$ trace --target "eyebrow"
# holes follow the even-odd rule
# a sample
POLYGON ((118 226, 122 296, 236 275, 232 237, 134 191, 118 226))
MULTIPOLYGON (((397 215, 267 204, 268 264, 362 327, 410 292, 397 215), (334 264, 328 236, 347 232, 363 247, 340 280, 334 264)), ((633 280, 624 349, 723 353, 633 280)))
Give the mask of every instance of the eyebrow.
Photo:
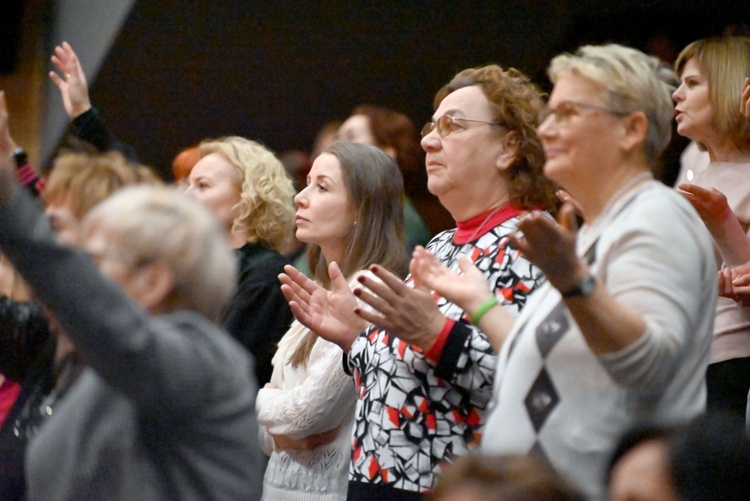
MULTIPOLYGON (((441 117, 445 115, 452 115, 452 116, 457 113, 461 115, 465 114, 464 113, 463 111, 457 108, 452 108, 447 110, 442 114, 439 116, 441 117)), ((436 118, 433 114, 432 121, 436 121, 436 118)))

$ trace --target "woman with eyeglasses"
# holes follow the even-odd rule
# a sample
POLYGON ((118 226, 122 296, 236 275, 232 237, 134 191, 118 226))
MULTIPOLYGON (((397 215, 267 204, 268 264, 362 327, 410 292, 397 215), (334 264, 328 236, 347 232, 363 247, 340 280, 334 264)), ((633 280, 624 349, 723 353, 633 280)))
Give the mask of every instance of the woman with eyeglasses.
MULTIPOLYGON (((543 170, 576 200, 586 224, 576 233, 572 203, 561 207, 559 224, 537 211, 522 219, 511 243, 544 271, 548 282, 534 294, 518 319, 501 309, 491 306, 478 324, 500 349, 494 403, 480 448, 491 454, 529 454, 542 456, 586 493, 588 499, 603 498, 602 470, 620 434, 640 420, 667 423, 686 420, 703 412, 706 394, 704 377, 711 336, 715 298, 715 272, 709 236, 692 207, 674 191, 653 180, 651 167, 669 142, 673 109, 670 93, 674 75, 656 59, 622 45, 584 46, 574 55, 566 54, 553 58, 549 72, 554 85, 547 116, 538 130, 547 159, 543 170)), ((461 261, 461 276, 441 265, 428 251, 418 249, 410 267, 415 278, 469 311, 483 311, 496 301, 496 292, 487 286, 484 276, 466 260, 461 261)))
POLYGON ((722 283, 726 275, 727 297, 718 297, 713 340, 707 377, 709 410, 725 410, 744 416, 750 379, 750 309, 735 301, 738 297, 732 293, 732 279, 749 271, 745 265, 750 261, 750 245, 745 234, 750 224, 750 186, 747 181, 750 170, 750 125, 741 108, 742 96, 743 83, 750 74, 750 37, 723 37, 698 40, 688 45, 678 57, 674 67, 682 82, 675 92, 677 132, 697 142, 709 155, 710 163, 707 169, 690 184, 681 184, 679 189, 695 207, 712 235, 719 251, 717 262, 722 268, 719 277, 722 283), (737 237, 732 237, 732 231, 723 229, 728 221, 734 221, 737 237), (732 268, 740 267, 733 274, 732 268))
MULTIPOLYGON (((395 499, 416 500, 432 488, 441 463, 474 448, 480 438, 494 377, 496 348, 475 324, 482 316, 482 310, 466 310, 408 278, 405 283, 379 265, 369 269, 385 283, 376 291, 373 277, 361 276, 358 283, 373 288, 379 299, 357 289, 359 296, 381 313, 370 313, 356 304, 355 297, 343 278, 332 280, 333 290, 327 293, 290 267, 282 285, 297 318, 323 337, 336 343, 347 353, 345 361, 358 387, 348 499, 365 500, 395 499)), ((543 152, 535 131, 543 104, 540 91, 522 73, 493 66, 463 70, 436 94, 434 119, 423 128, 422 146, 426 153, 428 188, 457 221, 457 228, 440 233, 428 245, 442 263, 455 270, 462 255, 477 265, 498 295, 498 302, 513 316, 524 307, 528 295, 543 283, 543 275, 509 242, 522 213, 533 209, 555 211, 554 185, 542 176, 543 152)))

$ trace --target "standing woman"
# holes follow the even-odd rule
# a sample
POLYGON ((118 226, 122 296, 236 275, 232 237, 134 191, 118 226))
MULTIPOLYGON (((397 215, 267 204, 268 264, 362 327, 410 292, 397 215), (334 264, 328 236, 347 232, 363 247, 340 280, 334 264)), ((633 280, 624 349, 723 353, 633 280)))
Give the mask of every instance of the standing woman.
MULTIPOLYGON (((343 372, 342 350, 336 345, 323 339, 296 321, 279 343, 279 348, 273 360, 274 369, 270 384, 259 392, 256 405, 264 446, 271 457, 265 475, 263 500, 345 500, 356 392, 351 377, 343 372)), ((316 159, 308 176, 308 186, 295 197, 297 208, 297 239, 310 245, 310 267, 322 287, 330 288, 329 266, 333 277, 343 276, 351 282, 372 263, 381 263, 401 277, 405 274, 407 260, 403 245, 402 177, 394 161, 378 148, 361 144, 336 143, 316 159)))
MULTIPOLYGON (((348 499, 359 501, 388 499, 419 500, 430 490, 444 463, 473 449, 483 432, 485 412, 491 397, 498 347, 476 326, 483 313, 463 308, 446 297, 434 293, 410 277, 404 282, 379 265, 369 268, 382 284, 365 275, 360 277, 355 291, 382 316, 357 307, 352 290, 334 280, 334 292, 324 297, 318 286, 292 270, 281 280, 298 318, 344 349, 358 389, 348 499), (362 322, 341 322, 345 314, 375 323, 362 332, 362 322), (379 300, 361 289, 360 284, 372 289, 379 300)), ((428 246, 445 266, 457 270, 460 257, 476 264, 499 298, 495 301, 514 316, 523 308, 530 293, 544 283, 542 272, 528 261, 510 240, 525 210, 557 208, 553 184, 542 175, 544 156, 536 130, 543 105, 541 92, 519 71, 492 65, 460 71, 435 95, 433 119, 422 130, 429 190, 454 217, 457 228, 439 233, 428 246)))
POLYGON ((278 341, 290 325, 292 317, 288 304, 279 290, 277 276, 289 262, 278 252, 292 235, 294 222, 293 187, 281 163, 272 152, 256 142, 240 137, 229 137, 220 139, 203 141, 199 146, 201 159, 190 172, 186 192, 211 209, 227 232, 239 263, 239 279, 238 286, 224 314, 223 324, 227 331, 255 356, 256 362, 255 372, 260 386, 269 381, 272 369, 271 362, 278 341))
MULTIPOLYGON (((710 200, 717 200, 717 191, 727 195, 723 205, 735 213, 746 233, 750 222, 750 126, 742 111, 740 104, 744 80, 750 73, 750 37, 724 37, 697 40, 683 49, 675 64, 675 69, 682 82, 673 95, 676 105, 677 132, 695 141, 709 153, 710 165, 692 184, 682 184, 679 188, 697 209, 718 247, 717 263, 729 268, 747 263, 750 256, 740 252, 741 248, 730 244, 720 228, 723 217, 722 212, 710 207, 710 200)), ((717 306, 713 340, 707 377, 709 410, 724 409, 744 416, 750 380, 750 310, 730 298, 720 296, 717 306)))
POLYGON ((705 376, 716 295, 715 274, 709 236, 691 206, 672 190, 653 179, 651 169, 670 140, 673 109, 670 96, 673 74, 655 59, 636 50, 614 45, 581 47, 575 54, 562 54, 553 59, 548 73, 555 86, 550 96, 548 117, 537 128, 546 156, 544 171, 577 201, 586 224, 575 232, 572 203, 562 206, 559 224, 537 212, 522 219, 512 241, 548 278, 516 320, 501 308, 482 309, 495 302, 496 293, 479 271, 463 260, 459 276, 420 249, 410 265, 414 276, 469 311, 484 311, 478 325, 500 347, 494 399, 480 447, 488 454, 539 454, 593 500, 604 497, 603 468, 622 432, 639 422, 675 423, 700 415, 705 409, 705 376))

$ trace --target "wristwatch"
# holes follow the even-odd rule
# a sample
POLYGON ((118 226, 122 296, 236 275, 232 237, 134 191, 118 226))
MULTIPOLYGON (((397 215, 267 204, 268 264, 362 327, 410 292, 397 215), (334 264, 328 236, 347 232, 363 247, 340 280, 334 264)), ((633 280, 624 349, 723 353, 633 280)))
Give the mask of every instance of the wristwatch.
POLYGON ((10 155, 14 161, 16 165, 19 169, 28 163, 28 156, 25 150, 21 147, 17 147, 10 155))
POLYGON ((596 286, 596 278, 591 274, 587 274, 580 280, 579 284, 570 289, 566 291, 561 291, 561 296, 564 298, 570 298, 582 296, 583 297, 590 295, 594 290, 596 286))

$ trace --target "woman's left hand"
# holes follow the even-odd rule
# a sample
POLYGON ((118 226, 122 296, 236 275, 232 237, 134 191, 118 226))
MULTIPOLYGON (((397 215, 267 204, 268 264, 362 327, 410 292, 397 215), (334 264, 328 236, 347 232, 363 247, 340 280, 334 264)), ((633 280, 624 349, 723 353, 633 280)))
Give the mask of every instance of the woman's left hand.
POLYGON ((570 203, 565 203, 560 210, 558 223, 542 212, 533 212, 524 217, 519 221, 518 228, 521 233, 514 234, 511 238, 514 245, 534 264, 542 270, 552 285, 561 291, 568 290, 577 284, 581 276, 585 273, 582 269, 583 265, 576 253, 575 248, 577 225, 575 218, 575 207, 570 203))
POLYGON ((440 311, 430 290, 423 286, 410 287, 392 273, 380 266, 374 265, 369 270, 383 282, 379 283, 365 276, 358 277, 359 282, 369 290, 358 288, 354 290, 354 294, 379 313, 372 313, 360 308, 355 311, 360 317, 384 329, 410 344, 416 345, 426 351, 434 344, 445 323, 445 317, 440 311))

